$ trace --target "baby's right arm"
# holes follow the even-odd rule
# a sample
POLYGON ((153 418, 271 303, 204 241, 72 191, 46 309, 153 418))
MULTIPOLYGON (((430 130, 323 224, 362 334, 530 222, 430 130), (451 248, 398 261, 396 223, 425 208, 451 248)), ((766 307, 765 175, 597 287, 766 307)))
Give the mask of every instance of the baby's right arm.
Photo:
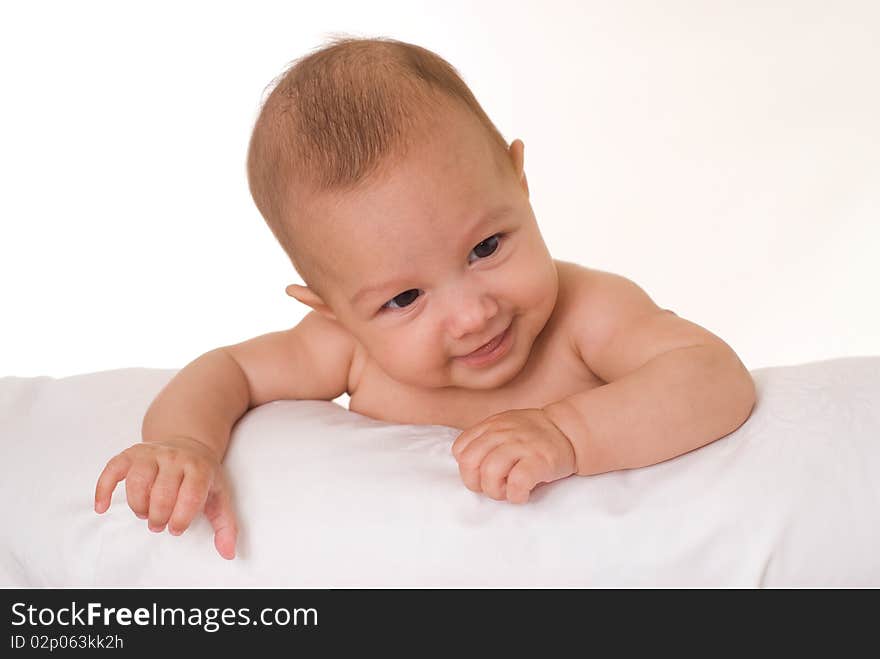
POLYGON ((160 532, 167 526, 171 535, 181 535, 201 509, 214 527, 216 548, 224 558, 233 559, 238 526, 221 466, 234 424, 250 409, 274 400, 289 399, 331 400, 346 392, 355 343, 344 327, 312 311, 296 327, 210 351, 180 370, 155 398, 143 419, 142 441, 110 459, 99 477, 95 494, 95 511, 103 514, 109 507, 112 493, 119 481, 126 480, 127 503, 138 517, 149 520, 150 530, 160 532))

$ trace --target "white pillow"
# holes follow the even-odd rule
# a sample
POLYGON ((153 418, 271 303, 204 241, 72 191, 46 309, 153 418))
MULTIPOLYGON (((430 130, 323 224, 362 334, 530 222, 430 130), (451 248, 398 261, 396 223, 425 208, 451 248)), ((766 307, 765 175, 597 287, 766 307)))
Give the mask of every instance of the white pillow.
POLYGON ((117 488, 110 511, 100 516, 92 511, 95 481, 107 458, 140 439, 141 419, 151 400, 176 371, 133 368, 60 378, 0 378, 0 448, 3 456, 0 486, 0 586, 232 586, 348 587, 787 586, 880 586, 880 357, 863 357, 757 370, 758 403, 749 421, 734 433, 699 450, 652 467, 589 477, 573 477, 537 488, 528 504, 519 507, 470 492, 462 484, 449 447, 459 431, 448 427, 397 425, 372 420, 325 401, 277 401, 252 410, 236 425, 226 463, 232 481, 241 529, 236 560, 224 561, 214 550, 211 527, 201 515, 183 537, 152 533, 127 507, 123 485, 117 488))

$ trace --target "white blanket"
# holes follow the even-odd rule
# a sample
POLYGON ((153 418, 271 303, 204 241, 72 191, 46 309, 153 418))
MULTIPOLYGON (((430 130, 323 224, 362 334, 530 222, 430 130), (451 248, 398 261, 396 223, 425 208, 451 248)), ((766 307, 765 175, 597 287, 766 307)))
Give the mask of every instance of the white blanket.
POLYGON ((429 587, 880 586, 880 355, 754 370, 759 400, 750 420, 734 433, 699 450, 652 467, 591 477, 573 477, 538 488, 527 505, 515 506, 472 493, 463 486, 449 449, 458 431, 448 427, 394 425, 372 420, 325 401, 277 401, 252 410, 235 426, 227 461, 241 527, 237 559, 228 563, 215 553, 210 525, 201 515, 183 537, 152 533, 128 508, 122 483, 116 490, 110 510, 101 517, 93 512, 94 481, 108 458, 139 439, 142 417, 150 401, 176 371, 131 368, 62 378, 0 378, 0 586, 154 586, 429 587))

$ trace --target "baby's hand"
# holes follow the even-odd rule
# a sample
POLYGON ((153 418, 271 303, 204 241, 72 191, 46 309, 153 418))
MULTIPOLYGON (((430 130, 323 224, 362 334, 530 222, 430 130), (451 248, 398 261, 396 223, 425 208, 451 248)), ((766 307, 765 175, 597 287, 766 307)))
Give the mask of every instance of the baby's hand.
POLYGON ((526 503, 530 492, 539 483, 552 481, 567 477, 576 472, 576 460, 574 450, 568 438, 555 426, 542 409, 531 408, 506 411, 489 417, 461 433, 452 446, 452 452, 458 462, 462 480, 471 491, 484 493, 493 499, 506 500, 512 503, 526 503))
POLYGON ((102 513, 109 509, 111 496, 118 482, 125 479, 128 505, 139 518, 149 520, 148 525, 151 531, 160 532, 167 526, 171 535, 180 535, 187 529, 197 513, 203 509, 215 532, 215 547, 224 559, 234 558, 237 526, 220 460, 207 446, 191 438, 177 437, 165 440, 135 444, 111 459, 104 468, 98 479, 95 495, 95 512, 102 513))

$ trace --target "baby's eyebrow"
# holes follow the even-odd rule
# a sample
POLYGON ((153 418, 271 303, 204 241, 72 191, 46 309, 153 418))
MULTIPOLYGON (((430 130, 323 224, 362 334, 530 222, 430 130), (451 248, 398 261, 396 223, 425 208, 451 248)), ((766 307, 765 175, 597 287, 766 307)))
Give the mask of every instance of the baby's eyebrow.
MULTIPOLYGON (((405 286, 404 280, 400 279, 394 279, 380 284, 364 286, 351 299, 351 305, 356 306, 363 297, 378 290, 390 289, 405 286)), ((489 210, 480 217, 470 226, 466 235, 472 235, 476 230, 480 228, 511 210, 510 205, 502 205, 489 210)))
POLYGON ((352 299, 351 302, 352 306, 356 306, 362 298, 371 293, 380 290, 390 289, 405 285, 402 279, 396 279, 384 283, 365 287, 359 290, 352 299))

